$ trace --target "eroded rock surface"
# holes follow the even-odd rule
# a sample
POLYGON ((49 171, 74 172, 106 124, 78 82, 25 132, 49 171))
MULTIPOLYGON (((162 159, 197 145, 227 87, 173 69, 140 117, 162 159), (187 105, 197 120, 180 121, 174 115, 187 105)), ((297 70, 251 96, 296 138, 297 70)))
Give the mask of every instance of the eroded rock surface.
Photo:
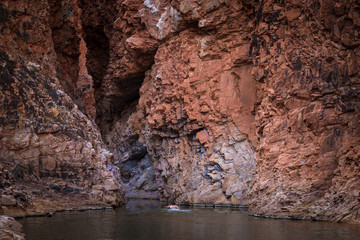
POLYGON ((144 115, 148 132, 143 132, 147 140, 147 145, 151 150, 158 176, 158 185, 163 197, 176 201, 188 203, 219 203, 246 204, 254 175, 256 155, 248 135, 254 128, 254 116, 251 112, 254 108, 256 93, 255 83, 251 76, 251 66, 248 61, 249 50, 243 55, 234 56, 230 53, 236 49, 249 49, 249 42, 246 33, 240 34, 223 34, 223 38, 217 37, 215 32, 211 35, 189 30, 182 32, 177 36, 160 46, 155 57, 155 63, 147 75, 140 91, 139 105, 144 115), (225 52, 219 50, 224 44, 228 44, 231 51, 225 52), (238 62, 231 61, 233 56, 238 62))
MULTIPOLYGON (((88 9, 83 17, 86 26, 93 22, 99 24, 109 43, 109 62, 99 90, 98 121, 104 135, 117 157, 119 163, 123 162, 123 173, 127 176, 125 163, 135 156, 144 154, 145 158, 151 157, 161 198, 184 203, 209 203, 246 205, 255 172, 256 153, 253 145, 256 138, 250 133, 255 132, 254 110, 257 92, 256 83, 252 78, 251 33, 253 26, 250 22, 253 9, 251 4, 212 1, 196 2, 144 1, 132 0, 115 4, 109 0, 108 5, 115 9, 109 13, 94 10, 100 6, 82 0, 84 10, 88 9), (139 105, 130 112, 124 107, 139 97, 137 92, 145 76, 140 91, 139 105), (114 22, 106 21, 113 18, 114 22)), ((92 34, 94 30, 90 29, 86 34, 92 34)), ((102 51, 101 47, 92 51, 102 51)))
MULTIPOLYGON (((62 66, 67 58, 58 55, 60 46, 54 36, 58 28, 62 30, 61 34, 69 34, 74 37, 74 32, 61 29, 67 24, 58 27, 53 25, 53 5, 45 1, 4 1, 0 4, 2 25, 1 29, 0 52, 1 71, 0 84, 0 188, 1 206, 0 213, 13 216, 20 216, 41 214, 58 209, 71 208, 86 204, 109 204, 116 205, 123 201, 123 189, 119 171, 117 167, 113 165, 112 154, 106 149, 96 125, 81 111, 70 96, 64 90, 75 84, 65 73, 69 74, 75 71, 75 76, 71 75, 76 80, 78 76, 77 70, 72 68, 65 71, 62 66), (64 78, 68 80, 69 86, 62 88, 64 78), (58 75, 62 77, 59 81, 58 75)), ((72 48, 70 55, 66 55, 69 45, 65 44, 60 52, 71 58, 75 55, 80 53, 76 47, 72 48)), ((65 12, 69 18, 73 12, 65 12)), ((64 22, 70 21, 63 18, 64 22)), ((66 3, 72 4, 71 0, 66 3)))
MULTIPOLYGON (((186 203, 249 204, 251 213, 266 216, 331 220, 359 222, 359 83, 358 66, 359 60, 358 39, 359 5, 357 1, 257 1, 193 1, 129 0, 116 2, 108 1, 112 7, 111 20, 103 26, 109 45, 107 75, 103 76, 98 107, 102 113, 98 115, 98 122, 109 143, 119 141, 111 147, 120 152, 119 159, 123 159, 124 150, 116 147, 135 138, 131 150, 146 145, 147 152, 154 163, 155 175, 161 198, 186 203), (138 98, 139 105, 129 115, 126 106, 138 98), (140 96, 131 93, 141 84, 140 96), (130 126, 126 133, 120 125, 130 126)), ((88 14, 85 24, 89 24, 92 15, 88 14)))
POLYGON ((360 183, 359 160, 360 127, 359 122, 359 93, 360 81, 357 67, 359 63, 359 39, 356 35, 359 28, 359 3, 355 1, 325 1, 307 1, 303 4, 299 1, 287 1, 283 4, 276 1, 264 1, 258 10, 259 20, 253 36, 256 55, 254 77, 263 82, 261 102, 257 110, 256 120, 258 139, 259 137, 257 169, 250 210, 255 213, 274 216, 292 216, 296 218, 310 218, 343 221, 360 221, 359 214, 360 203, 359 198, 360 183))
POLYGON ((138 119, 136 114, 133 113, 137 111, 137 102, 132 103, 122 113, 122 118, 116 121, 110 133, 106 137, 106 142, 111 150, 113 151, 114 157, 114 164, 120 168, 122 178, 125 188, 125 196, 129 198, 159 199, 158 187, 157 186, 153 160, 148 152, 146 142, 144 138, 141 134, 141 130, 138 123, 142 119, 138 119))

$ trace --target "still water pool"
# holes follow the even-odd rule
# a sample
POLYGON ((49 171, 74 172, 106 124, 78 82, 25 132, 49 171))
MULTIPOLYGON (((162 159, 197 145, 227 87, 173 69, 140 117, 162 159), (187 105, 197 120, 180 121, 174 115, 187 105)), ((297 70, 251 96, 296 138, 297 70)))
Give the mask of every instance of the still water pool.
POLYGON ((113 210, 103 210, 80 212, 61 212, 50 218, 46 217, 37 217, 21 219, 18 221, 23 225, 27 240, 111 240, 130 239, 153 240, 170 239, 188 240, 192 239, 201 240, 225 240, 230 239, 253 240, 337 240, 360 240, 360 225, 317 222, 280 220, 265 219, 248 216, 246 211, 226 209, 185 209, 188 211, 171 211, 162 209, 164 205, 157 201, 142 201, 130 200, 126 207, 113 210))

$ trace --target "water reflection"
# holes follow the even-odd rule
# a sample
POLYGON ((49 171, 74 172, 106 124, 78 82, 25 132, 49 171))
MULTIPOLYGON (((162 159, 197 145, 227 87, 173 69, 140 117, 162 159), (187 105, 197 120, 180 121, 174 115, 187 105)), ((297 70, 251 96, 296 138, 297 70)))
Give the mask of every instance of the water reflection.
POLYGON ((256 240, 260 239, 273 240, 290 239, 294 240, 314 239, 321 240, 336 239, 347 240, 360 239, 360 225, 344 224, 294 221, 264 219, 249 217, 245 211, 226 209, 192 209, 186 212, 166 211, 161 209, 165 206, 157 201, 132 201, 128 202, 126 208, 103 211, 71 212, 57 213, 53 218, 28 218, 20 220, 24 227, 27 240, 46 239, 62 240, 67 239, 75 240, 80 239, 100 239, 104 240, 121 239, 181 239, 233 239, 256 240))

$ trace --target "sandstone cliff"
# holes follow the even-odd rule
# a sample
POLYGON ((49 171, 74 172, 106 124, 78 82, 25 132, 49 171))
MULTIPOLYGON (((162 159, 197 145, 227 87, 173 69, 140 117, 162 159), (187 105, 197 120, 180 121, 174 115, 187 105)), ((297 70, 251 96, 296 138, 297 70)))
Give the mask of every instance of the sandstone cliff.
POLYGON ((34 199, 29 181, 59 192, 107 202, 116 203, 121 200, 122 182, 128 197, 157 198, 187 204, 249 205, 250 213, 263 216, 355 222, 359 222, 360 196, 360 121, 359 117, 360 1, 298 0, 229 1, 225 0, 97 0, 65 1, 60 4, 43 1, 38 4, 17 2, 1 4, 2 39, 0 48, 2 61, 1 96, 1 156, 4 195, 17 196, 20 186, 34 199), (90 119, 95 119, 99 130, 90 119))

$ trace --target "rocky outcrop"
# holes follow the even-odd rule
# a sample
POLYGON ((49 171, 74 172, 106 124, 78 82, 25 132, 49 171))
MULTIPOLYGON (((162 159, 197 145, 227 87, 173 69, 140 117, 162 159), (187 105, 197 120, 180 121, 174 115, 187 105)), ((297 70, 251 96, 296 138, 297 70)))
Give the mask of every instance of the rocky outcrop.
POLYGON ((123 201, 123 188, 118 168, 113 165, 112 154, 106 149, 96 125, 74 104, 75 92, 66 92, 77 83, 79 68, 75 56, 79 56, 79 40, 71 23, 72 9, 70 6, 65 13, 61 13, 67 3, 72 5, 72 1, 54 2, 42 1, 3 1, 0 5, 2 27, 1 28, 0 53, 1 70, 0 85, 0 187, 1 206, 0 213, 13 216, 20 216, 41 214, 55 210, 75 207, 86 204, 109 204, 116 205, 123 201))
POLYGON ((0 239, 19 240, 23 240, 25 239, 24 236, 22 229, 22 225, 15 220, 14 218, 5 216, 0 216, 0 239))

